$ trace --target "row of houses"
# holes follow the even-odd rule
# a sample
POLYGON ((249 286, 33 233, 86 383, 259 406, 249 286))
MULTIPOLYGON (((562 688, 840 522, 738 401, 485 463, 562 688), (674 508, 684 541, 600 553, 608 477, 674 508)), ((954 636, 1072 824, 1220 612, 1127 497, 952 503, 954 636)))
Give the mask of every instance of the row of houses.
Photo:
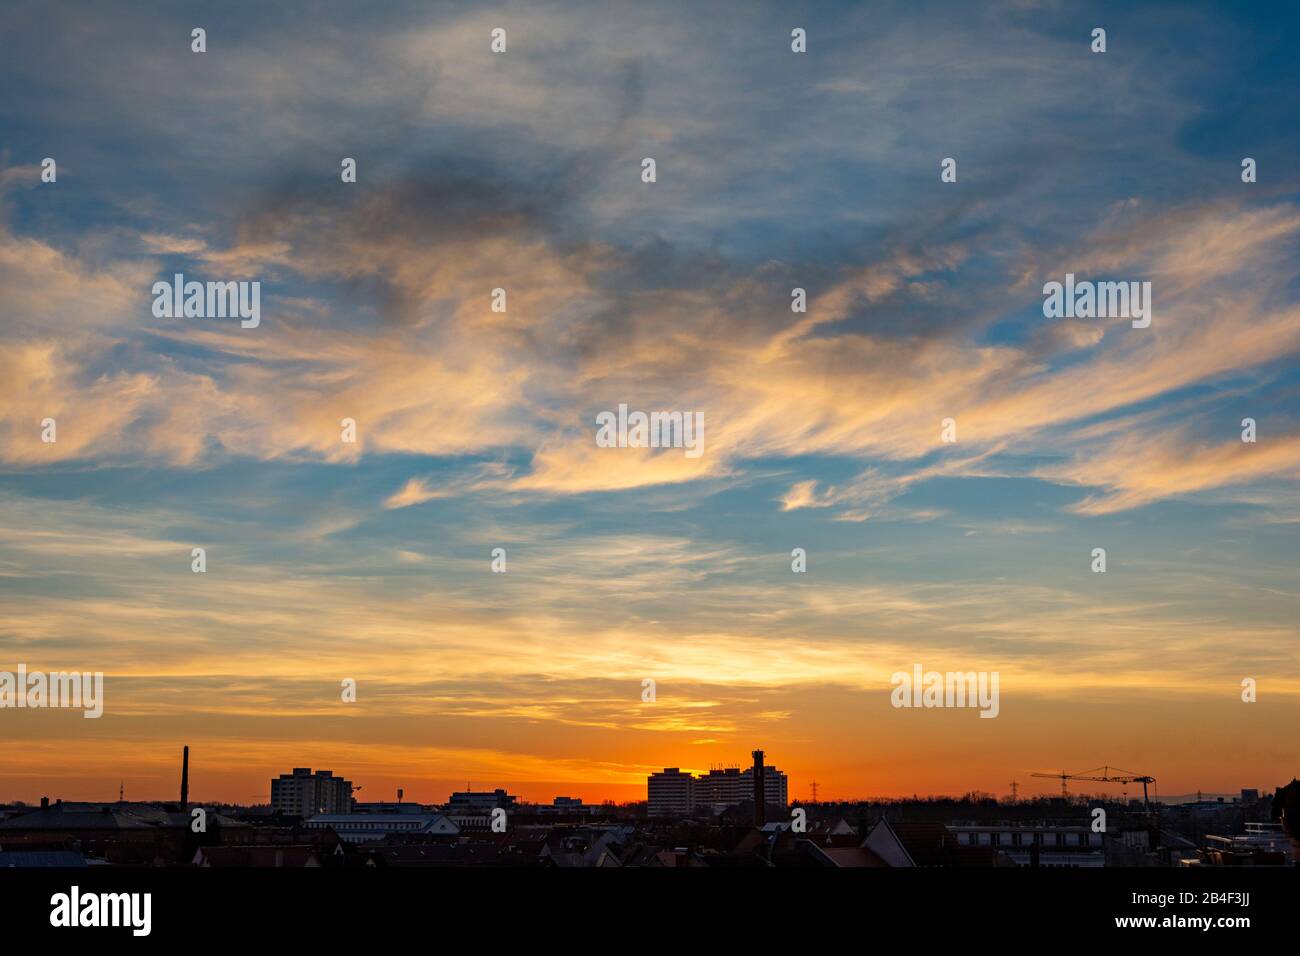
POLYGON ((1286 837, 1276 824, 1254 824, 1240 837, 1211 837, 1203 847, 1153 826, 1125 825, 1103 835, 1077 823, 962 823, 910 822, 881 818, 853 825, 844 817, 808 818, 807 832, 787 819, 755 826, 739 811, 708 820, 610 817, 599 822, 552 822, 535 813, 511 813, 505 832, 461 827, 448 814, 417 809, 319 815, 287 824, 207 810, 205 831, 194 832, 192 815, 167 804, 67 804, 59 802, 9 813, 0 822, 0 867, 103 865, 309 867, 526 866, 580 867, 773 866, 853 867, 1084 866, 1293 865, 1286 837))

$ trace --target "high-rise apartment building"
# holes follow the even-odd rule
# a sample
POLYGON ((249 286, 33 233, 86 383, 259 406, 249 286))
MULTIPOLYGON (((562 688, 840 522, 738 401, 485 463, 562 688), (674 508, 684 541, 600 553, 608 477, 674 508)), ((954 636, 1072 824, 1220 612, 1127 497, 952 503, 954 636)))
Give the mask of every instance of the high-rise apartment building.
POLYGON ((310 768, 294 768, 291 774, 283 774, 271 781, 271 806, 274 811, 305 818, 320 813, 350 813, 352 809, 352 786, 349 780, 334 776, 331 771, 319 770, 314 773, 310 768))
POLYGON ((694 809, 694 790, 695 778, 677 768, 667 768, 648 777, 648 812, 653 815, 669 815, 682 816, 690 814, 694 809))
MULTIPOLYGON (((736 768, 714 769, 696 779, 694 788, 696 806, 711 804, 724 805, 734 805, 754 798, 753 767, 743 770, 736 768)), ((788 804, 788 777, 774 766, 764 766, 764 788, 766 796, 765 804, 784 807, 788 804)))
MULTIPOLYGON (((648 777, 648 812, 653 815, 688 815, 698 807, 717 806, 731 806, 754 799, 753 767, 744 770, 733 768, 713 769, 697 778, 676 768, 667 768, 648 777)), ((767 805, 783 807, 788 806, 788 777, 774 766, 765 766, 764 771, 764 788, 767 805)))

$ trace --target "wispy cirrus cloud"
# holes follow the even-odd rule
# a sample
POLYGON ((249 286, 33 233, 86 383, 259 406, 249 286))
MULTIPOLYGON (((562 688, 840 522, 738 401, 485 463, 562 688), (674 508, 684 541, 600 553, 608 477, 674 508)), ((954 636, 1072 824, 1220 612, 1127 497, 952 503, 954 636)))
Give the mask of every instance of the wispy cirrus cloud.
MULTIPOLYGON (((1270 40, 1226 9, 1114 11, 1114 52, 1091 58, 1068 9, 1055 4, 805 11, 813 53, 795 58, 776 8, 722 7, 720 13, 616 5, 597 18, 564 3, 487 14, 471 5, 397 4, 363 14, 333 3, 281 30, 259 10, 211 12, 211 54, 196 57, 185 12, 150 3, 105 15, 18 2, 0 12, 12 44, 0 76, 30 92, 0 104, 0 646, 36 667, 101 663, 124 708, 94 742, 24 719, 33 761, 85 760, 100 775, 156 769, 124 740, 155 742, 183 730, 256 777, 302 763, 346 763, 387 787, 400 767, 437 763, 440 775, 598 780, 610 788, 639 778, 654 763, 733 760, 756 733, 784 748, 782 767, 862 782, 924 756, 948 766, 935 738, 874 709, 891 671, 921 661, 1000 671, 1019 700, 998 743, 1035 756, 1137 714, 1164 729, 1161 759, 1195 765, 1194 747, 1167 754, 1187 726, 1259 739, 1249 717, 1213 710, 1248 667, 1285 710, 1299 689, 1294 650, 1295 356, 1300 350, 1294 124, 1276 121, 1285 77, 1271 86, 1254 73, 1270 40), (255 333, 211 319, 154 319, 150 286, 179 272, 198 279, 261 279, 265 321, 255 333), (1065 274, 1152 281, 1151 327, 1042 317, 1042 284, 1065 274), (706 453, 598 448, 594 415, 619 404, 702 412, 706 453), (364 707, 340 713, 338 681, 362 680, 364 707), (510 54, 495 58, 486 46, 499 17, 510 31, 510 54), (59 157, 60 183, 39 185, 35 158, 59 157), (1238 151, 1256 153, 1258 184, 1237 179, 1238 151), (1082 559, 1109 547, 1113 571, 1093 576, 1082 559), (496 546, 510 552, 510 573, 494 575, 487 561, 496 546), (939 184, 937 161, 956 156, 957 184, 939 184), (209 572, 189 571, 190 548, 209 549, 209 572), (337 176, 342 156, 358 159, 359 182, 337 176), (1260 421, 1260 441, 1239 440, 1240 420, 1260 421), (641 680, 659 681, 655 708, 640 701, 641 680), (640 160, 654 156, 661 177, 639 181, 640 160), (58 419, 58 442, 40 441, 40 421, 58 419), (810 552, 807 574, 793 574, 794 547, 810 552), (805 288, 809 310, 791 312, 791 289, 805 288), (357 443, 340 439, 343 418, 357 421, 357 443), (956 419, 957 444, 940 439, 945 417, 956 419), (508 308, 491 310, 492 289, 506 289, 508 308), (1241 102, 1228 77, 1261 94, 1241 102)), ((950 733, 970 753, 989 741, 960 726, 950 733)))

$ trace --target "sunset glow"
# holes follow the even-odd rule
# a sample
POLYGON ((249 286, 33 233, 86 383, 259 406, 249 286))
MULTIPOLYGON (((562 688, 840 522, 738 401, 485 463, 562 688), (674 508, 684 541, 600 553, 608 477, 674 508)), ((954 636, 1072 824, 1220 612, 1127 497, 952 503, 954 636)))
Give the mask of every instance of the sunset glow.
POLYGON ((510 61, 486 53, 496 10, 410 3, 330 19, 213 11, 213 53, 191 57, 186 16, 153 9, 70 15, 19 3, 0 10, 5 96, 0 134, 0 669, 104 672, 105 713, 0 709, 0 800, 166 798, 176 792, 182 745, 191 747, 190 791, 197 800, 265 804, 271 778, 295 767, 330 768, 362 787, 357 799, 442 802, 452 789, 505 787, 527 800, 644 801, 650 772, 744 765, 755 747, 789 776, 791 800, 927 794, 1059 792, 1060 782, 1028 775, 1109 764, 1156 776, 1162 795, 1278 787, 1300 771, 1300 372, 1300 131, 1291 101, 1258 78, 1281 68, 1232 9, 1164 11, 1165 23, 1100 66, 1056 5, 1015 4, 996 24, 972 3, 932 16, 827 5, 805 18, 819 57, 791 57, 787 26, 633 5, 597 17, 576 7, 512 7, 510 61), (1150 282, 1153 319, 1045 317, 1043 286, 1066 275, 1150 282), (892 708, 891 674, 935 670, 1000 674, 1000 712, 892 708), (260 284, 260 319, 156 316, 151 287, 174 277, 260 284), (685 447, 602 447, 597 423, 620 408, 700 414, 702 454, 685 447), (1241 182, 1242 140, 1261 169, 1258 183, 1241 182), (42 183, 42 158, 58 159, 58 182, 42 183), (941 182, 941 159, 956 156, 958 179, 941 182), (356 158, 357 182, 340 181, 342 158, 356 158))

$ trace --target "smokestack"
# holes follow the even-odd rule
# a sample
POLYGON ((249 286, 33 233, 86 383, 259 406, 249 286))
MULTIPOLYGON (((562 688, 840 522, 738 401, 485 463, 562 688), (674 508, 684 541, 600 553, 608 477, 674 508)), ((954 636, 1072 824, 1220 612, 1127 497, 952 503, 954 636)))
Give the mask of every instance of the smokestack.
POLYGON ((183 762, 181 782, 181 792, 180 799, 182 813, 188 810, 188 775, 189 753, 189 747, 185 746, 183 750, 183 762))
POLYGON ((762 828, 766 823, 765 814, 766 807, 765 794, 765 782, 764 751, 755 749, 752 753, 754 763, 753 768, 754 798, 754 823, 757 828, 762 828))

